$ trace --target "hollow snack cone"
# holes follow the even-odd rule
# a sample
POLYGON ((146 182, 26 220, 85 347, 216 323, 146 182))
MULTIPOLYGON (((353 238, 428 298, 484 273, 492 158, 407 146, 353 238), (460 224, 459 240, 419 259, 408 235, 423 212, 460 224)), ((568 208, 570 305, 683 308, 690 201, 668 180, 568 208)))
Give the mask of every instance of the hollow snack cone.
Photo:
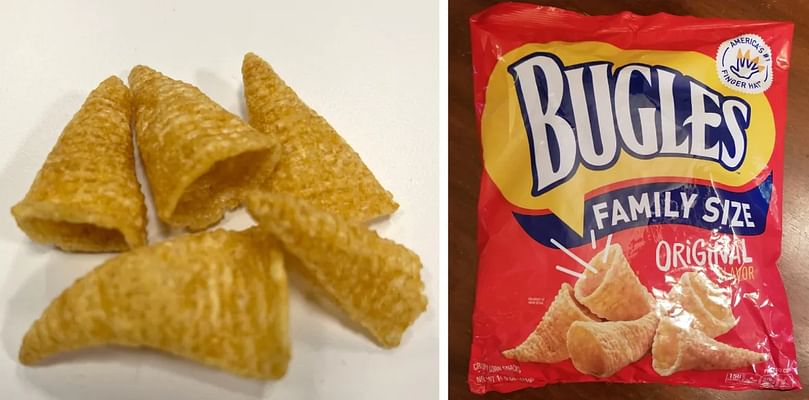
POLYGON ((132 137, 130 128, 131 95, 129 90, 118 77, 109 77, 92 91, 80 109, 66 126, 23 200, 11 209, 18 226, 34 241, 55 246, 68 251, 96 252, 121 251, 146 244, 146 211, 143 195, 136 177, 132 137))
POLYGON ((183 227, 193 230, 203 229, 219 221, 225 213, 241 204, 248 190, 260 184, 263 176, 259 171, 271 170, 280 156, 280 149, 272 138, 257 131, 238 117, 225 110, 192 85, 168 77, 148 67, 136 66, 128 76, 133 95, 136 137, 159 219, 173 227, 183 227))
POLYGON ((427 299, 423 293, 424 286, 420 273, 423 266, 418 255, 405 247, 390 240, 379 237, 377 233, 363 225, 350 223, 338 216, 318 209, 304 201, 287 194, 255 192, 249 196, 247 203, 248 211, 259 224, 258 228, 283 244, 284 248, 301 262, 289 265, 298 268, 302 275, 323 292, 353 320, 366 329, 384 347, 398 346, 405 331, 427 307, 427 299))
POLYGON ((668 376, 680 371, 691 370, 720 370, 747 367, 766 360, 768 355, 726 345, 709 337, 703 332, 698 330, 680 326, 672 319, 668 317, 663 317, 660 322, 652 347, 653 361, 652 366, 657 373, 663 376, 668 376))
POLYGON ((260 379, 278 378, 285 373, 290 354, 287 283, 281 251, 255 239, 254 231, 236 232, 219 230, 180 237, 122 254, 104 263, 78 280, 51 303, 25 335, 19 355, 22 364, 35 364, 54 354, 92 346, 113 345, 153 348, 234 373, 260 379))
POLYGON ((568 283, 564 283, 540 322, 532 333, 520 344, 516 347, 502 352, 504 357, 523 362, 531 362, 552 363, 562 361, 569 357, 566 344, 567 331, 572 323, 576 321, 592 321, 597 319, 580 305, 576 301, 573 297, 573 288, 568 283))
POLYGON ((719 288, 710 281, 704 274, 693 272, 687 272, 681 276, 679 283, 672 288, 668 294, 666 303, 669 315, 678 321, 687 320, 691 321, 691 327, 700 330, 709 337, 714 338, 727 332, 737 324, 731 308, 730 292, 719 288))
POLYGON ((607 377, 613 375, 624 367, 638 360, 646 354, 651 346, 658 320, 657 314, 653 310, 641 318, 633 321, 589 322, 577 321, 572 324, 567 334, 567 348, 574 367, 580 372, 598 377, 607 377))
POLYGON ((598 270, 598 275, 586 270, 583 277, 576 282, 574 289, 575 298, 597 316, 612 321, 628 321, 638 319, 650 312, 653 308, 654 301, 650 293, 641 283, 626 259, 619 244, 614 244, 596 254, 589 263, 598 270), (604 256, 606 251, 606 260, 604 256))
POLYGON ((246 101, 250 124, 282 144, 283 155, 270 180, 261 190, 294 195, 325 211, 335 213, 352 222, 365 222, 393 213, 398 207, 391 194, 383 188, 359 156, 326 120, 305 104, 296 94, 274 71, 268 63, 252 52, 245 55, 242 68, 246 101))

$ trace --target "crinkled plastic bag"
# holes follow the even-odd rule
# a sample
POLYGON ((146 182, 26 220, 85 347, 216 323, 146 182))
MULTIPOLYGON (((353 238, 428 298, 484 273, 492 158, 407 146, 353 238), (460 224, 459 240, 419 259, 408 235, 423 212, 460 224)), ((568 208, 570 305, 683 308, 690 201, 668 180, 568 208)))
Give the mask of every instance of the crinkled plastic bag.
POLYGON ((509 391, 561 382, 656 382, 735 390, 800 388, 791 319, 777 263, 780 254, 784 132, 792 23, 707 19, 659 14, 641 17, 627 12, 609 16, 586 16, 555 8, 504 2, 471 17, 475 96, 484 164, 479 201, 479 265, 469 377, 472 392, 509 391))

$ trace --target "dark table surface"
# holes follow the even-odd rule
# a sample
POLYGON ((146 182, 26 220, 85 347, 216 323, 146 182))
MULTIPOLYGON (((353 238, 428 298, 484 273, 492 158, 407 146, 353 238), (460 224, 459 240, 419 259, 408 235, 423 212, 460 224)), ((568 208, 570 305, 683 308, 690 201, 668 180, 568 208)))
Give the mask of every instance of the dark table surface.
MULTIPOLYGON (((790 302, 800 367, 809 362, 809 268, 806 261, 809 257, 809 136, 805 133, 809 125, 809 49, 809 1, 775 0, 755 1, 733 0, 688 1, 573 0, 569 1, 548 1, 540 3, 593 15, 611 14, 626 10, 641 14, 664 12, 681 15, 746 19, 789 20, 796 23, 790 75, 787 128, 786 133, 783 229, 784 233, 780 268, 790 302)), ((471 338, 471 318, 474 299, 477 260, 476 247, 476 207, 481 166, 480 153, 474 113, 468 21, 469 16, 497 2, 480 0, 450 0, 449 11, 449 308, 449 399, 482 398, 469 392, 466 380, 471 338)), ((809 375, 801 374, 805 390, 787 392, 765 391, 729 392, 656 384, 611 384, 607 383, 557 384, 538 389, 528 389, 506 395, 495 393, 486 394, 483 398, 566 400, 627 399, 695 400, 714 399, 809 399, 809 375)))

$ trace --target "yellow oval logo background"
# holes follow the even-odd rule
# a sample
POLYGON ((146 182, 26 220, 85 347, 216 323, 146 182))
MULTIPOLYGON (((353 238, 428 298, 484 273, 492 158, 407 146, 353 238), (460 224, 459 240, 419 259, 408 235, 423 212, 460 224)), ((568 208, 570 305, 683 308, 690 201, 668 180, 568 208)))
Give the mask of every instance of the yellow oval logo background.
POLYGON ((484 168, 504 196, 511 204, 525 209, 550 210, 581 236, 583 228, 583 207, 585 194, 606 185, 631 179, 657 177, 688 178, 704 179, 733 187, 743 186, 757 176, 766 166, 772 154, 775 141, 775 130, 772 109, 764 94, 748 94, 735 91, 722 84, 717 75, 714 59, 701 53, 684 51, 624 50, 602 42, 553 42, 545 44, 528 44, 511 51, 499 59, 489 79, 481 122, 484 168), (608 170, 596 171, 580 166, 568 181, 536 197, 531 194, 532 183, 531 164, 528 139, 517 97, 513 77, 507 71, 508 66, 525 56, 536 52, 554 53, 566 66, 597 61, 613 62, 613 71, 623 65, 635 63, 664 66, 675 69, 699 81, 725 96, 735 96, 747 102, 751 108, 750 126, 747 130, 747 152, 742 165, 735 171, 728 171, 716 162, 685 157, 663 157, 648 159, 637 159, 622 151, 616 163, 608 170))

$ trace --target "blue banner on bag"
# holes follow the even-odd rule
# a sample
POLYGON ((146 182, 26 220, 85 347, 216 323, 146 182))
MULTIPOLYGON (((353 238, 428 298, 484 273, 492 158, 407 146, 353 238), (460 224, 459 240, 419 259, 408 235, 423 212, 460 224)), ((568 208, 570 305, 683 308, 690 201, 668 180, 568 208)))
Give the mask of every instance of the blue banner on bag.
POLYGON ((694 183, 652 183, 623 188, 595 196, 585 201, 584 212, 584 237, 578 234, 558 218, 555 214, 533 215, 512 213, 520 225, 535 241, 549 247, 555 247, 551 242, 552 238, 565 247, 575 247, 592 242, 591 235, 597 239, 616 232, 635 227, 662 224, 675 224, 688 225, 723 233, 731 233, 738 236, 758 235, 764 232, 772 189, 772 173, 760 185, 743 192, 734 192, 694 183))

